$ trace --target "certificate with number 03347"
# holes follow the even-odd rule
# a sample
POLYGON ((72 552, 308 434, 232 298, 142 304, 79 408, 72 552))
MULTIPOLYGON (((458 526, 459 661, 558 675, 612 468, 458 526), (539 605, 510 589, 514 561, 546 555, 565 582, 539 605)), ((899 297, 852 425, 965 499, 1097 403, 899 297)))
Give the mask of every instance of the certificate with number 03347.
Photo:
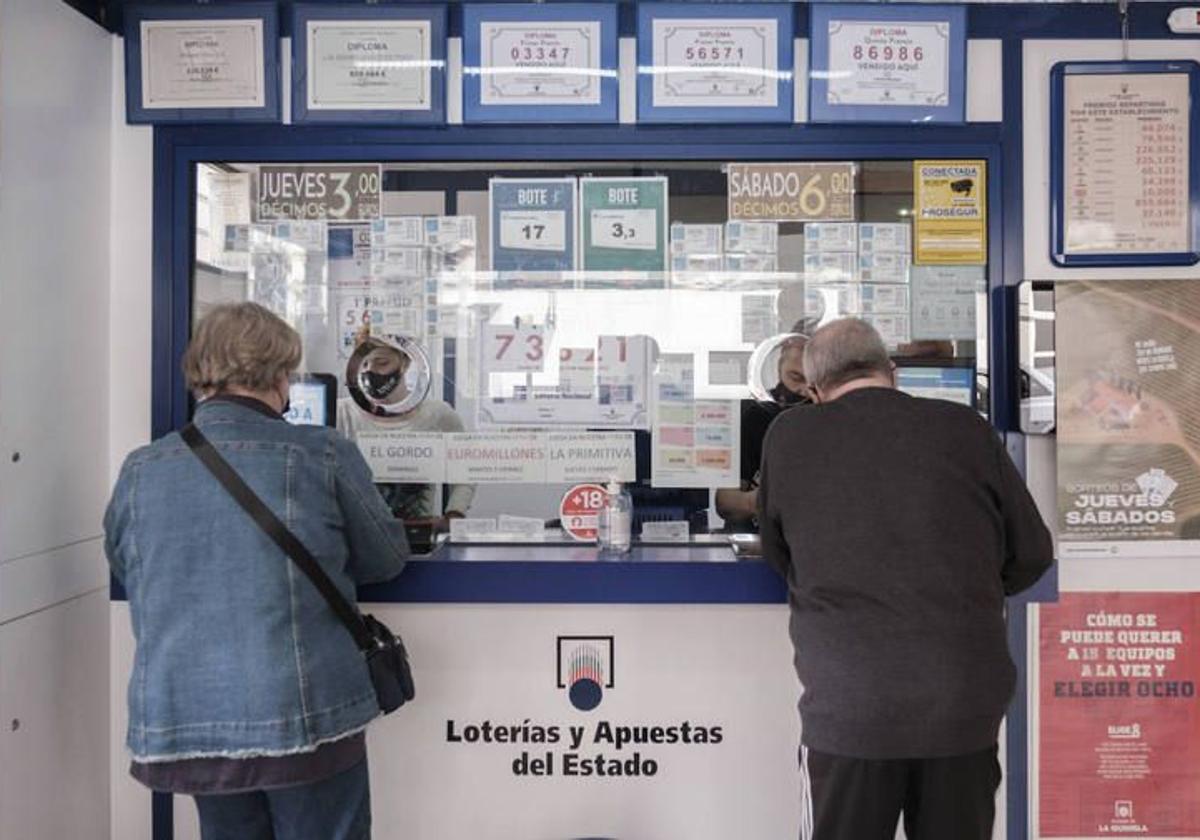
POLYGON ((142 107, 148 109, 226 108, 263 108, 266 97, 264 43, 264 25, 261 19, 244 19, 182 21, 178 20, 143 20, 140 26, 141 45, 142 107))
POLYGON ((480 34, 481 105, 595 105, 601 103, 601 25, 599 21, 496 21, 483 21, 480 34))

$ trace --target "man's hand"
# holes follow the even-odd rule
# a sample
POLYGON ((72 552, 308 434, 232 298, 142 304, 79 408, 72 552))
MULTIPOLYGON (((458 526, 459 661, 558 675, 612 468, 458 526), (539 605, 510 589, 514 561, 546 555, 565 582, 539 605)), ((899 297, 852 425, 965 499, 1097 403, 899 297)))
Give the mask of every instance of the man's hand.
POLYGON ((444 516, 436 517, 423 517, 406 519, 405 524, 410 526, 419 527, 429 527, 433 533, 444 533, 449 531, 450 527, 450 520, 464 518, 464 514, 457 511, 448 511, 444 516))

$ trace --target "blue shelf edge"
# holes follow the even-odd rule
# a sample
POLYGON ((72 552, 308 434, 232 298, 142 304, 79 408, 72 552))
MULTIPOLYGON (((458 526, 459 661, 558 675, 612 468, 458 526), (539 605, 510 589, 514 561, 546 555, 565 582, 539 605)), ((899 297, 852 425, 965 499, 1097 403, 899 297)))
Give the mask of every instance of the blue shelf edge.
MULTIPOLYGON (((720 563, 599 561, 583 562, 460 562, 433 559, 411 561, 400 576, 392 581, 360 587, 358 595, 360 603, 625 604, 784 604, 787 589, 781 577, 763 561, 741 561, 720 563)), ((109 591, 113 601, 127 600, 123 586, 113 578, 109 591)))

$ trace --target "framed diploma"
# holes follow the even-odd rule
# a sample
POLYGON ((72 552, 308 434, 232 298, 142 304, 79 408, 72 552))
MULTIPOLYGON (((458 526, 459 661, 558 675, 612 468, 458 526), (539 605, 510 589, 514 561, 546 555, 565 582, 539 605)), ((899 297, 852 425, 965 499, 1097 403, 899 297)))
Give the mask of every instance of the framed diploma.
POLYGON ((1059 266, 1190 265, 1200 261, 1200 177, 1196 157, 1200 134, 1192 112, 1200 98, 1200 65, 1193 61, 1138 61, 1134 62, 1071 62, 1054 65, 1051 75, 1051 257, 1059 266))
POLYGON ((278 12, 274 2, 251 2, 234 4, 130 6, 125 12, 126 110, 128 123, 275 121, 280 118, 278 12))
POLYGON ((965 123, 967 7, 960 5, 883 5, 872 3, 823 3, 812 5, 810 41, 810 120, 814 122, 884 122, 965 123))
POLYGON ((292 106, 293 120, 298 123, 441 123, 445 121, 446 31, 446 8, 442 6, 339 6, 299 4, 294 7, 292 106))
POLYGON ((793 122, 794 13, 791 4, 709 3, 646 3, 638 6, 638 121, 643 122, 793 122))
POLYGON ((520 4, 464 4, 463 9, 464 70, 463 75, 464 122, 472 123, 503 122, 617 122, 618 114, 617 4, 588 4, 584 3, 520 4))

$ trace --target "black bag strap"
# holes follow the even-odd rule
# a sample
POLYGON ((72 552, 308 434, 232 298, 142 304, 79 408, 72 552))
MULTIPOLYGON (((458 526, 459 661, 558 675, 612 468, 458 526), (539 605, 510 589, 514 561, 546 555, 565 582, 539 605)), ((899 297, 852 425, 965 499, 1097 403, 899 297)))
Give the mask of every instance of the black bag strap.
POLYGON ((193 423, 189 423, 179 431, 183 440, 212 474, 254 521, 291 560, 304 572, 351 634, 360 649, 366 651, 376 648, 375 641, 357 610, 340 592, 309 551, 244 481, 193 423))

